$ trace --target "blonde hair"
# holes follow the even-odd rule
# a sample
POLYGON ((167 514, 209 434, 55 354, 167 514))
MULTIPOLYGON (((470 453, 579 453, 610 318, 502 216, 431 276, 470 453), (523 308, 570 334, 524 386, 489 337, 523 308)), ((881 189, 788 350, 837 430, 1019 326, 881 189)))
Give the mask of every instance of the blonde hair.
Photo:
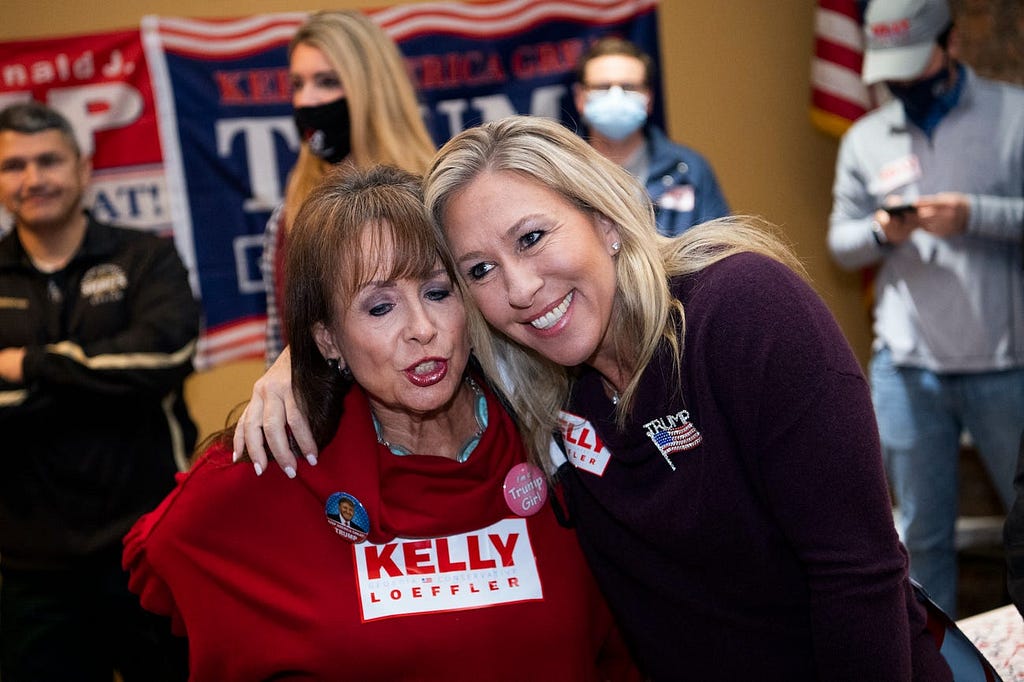
MULTIPOLYGON (((628 172, 593 149, 587 142, 555 121, 538 117, 514 116, 463 131, 440 149, 426 175, 424 191, 426 204, 433 226, 443 237, 445 212, 449 201, 484 171, 512 171, 555 192, 584 212, 611 220, 618 229, 620 249, 615 260, 616 290, 612 315, 615 322, 612 341, 617 355, 633 372, 616 409, 620 425, 630 410, 642 372, 661 343, 666 342, 674 347, 678 372, 685 331, 685 317, 681 303, 670 294, 669 278, 699 271, 720 260, 741 252, 757 252, 782 262, 803 274, 802 266, 788 247, 772 234, 772 225, 755 217, 739 216, 712 221, 672 239, 657 236, 653 208, 645 189, 628 172)), ((503 375, 514 389, 506 396, 520 421, 523 436, 535 459, 544 461, 552 432, 557 428, 557 413, 567 402, 572 380, 571 368, 565 368, 489 329, 470 296, 465 296, 471 338, 482 367, 493 379, 503 375)), ((460 273, 456 273, 463 290, 471 294, 460 273)))
MULTIPOLYGON (((297 30, 288 47, 289 60, 297 44, 303 44, 318 49, 336 73, 344 90, 350 115, 352 148, 349 160, 356 168, 364 169, 376 164, 387 164, 418 174, 425 171, 435 151, 435 145, 425 126, 413 86, 398 48, 377 24, 359 11, 325 11, 314 14, 297 30)), ((287 184, 285 199, 285 218, 289 225, 302 202, 323 177, 330 165, 313 154, 304 142, 287 184)))

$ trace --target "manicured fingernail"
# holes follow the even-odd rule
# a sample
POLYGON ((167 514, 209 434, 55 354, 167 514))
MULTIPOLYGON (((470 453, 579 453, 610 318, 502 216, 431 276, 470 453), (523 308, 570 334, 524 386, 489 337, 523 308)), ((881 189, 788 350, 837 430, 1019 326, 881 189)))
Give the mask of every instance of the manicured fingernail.
POLYGON ((284 467, 284 472, 289 479, 294 479, 296 476, 296 470, 290 466, 284 467))
POLYGON ((232 456, 232 461, 233 463, 237 463, 239 461, 240 457, 239 453, 237 451, 233 451, 232 456))
POLYGON ((261 476, 263 472, 263 469, 261 465, 257 462, 253 462, 253 465, 257 476, 261 476))
POLYGON ((305 454, 305 458, 311 466, 317 466, 318 460, 316 454, 312 453, 305 454))

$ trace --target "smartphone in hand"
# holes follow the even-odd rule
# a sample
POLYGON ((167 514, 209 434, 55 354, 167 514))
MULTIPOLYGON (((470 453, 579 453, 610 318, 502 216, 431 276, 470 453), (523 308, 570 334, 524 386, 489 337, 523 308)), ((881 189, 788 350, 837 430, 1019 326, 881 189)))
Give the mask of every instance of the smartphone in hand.
POLYGON ((910 214, 916 213, 916 207, 912 204, 896 204, 898 205, 883 206, 879 207, 886 212, 892 217, 897 218, 903 218, 910 214))

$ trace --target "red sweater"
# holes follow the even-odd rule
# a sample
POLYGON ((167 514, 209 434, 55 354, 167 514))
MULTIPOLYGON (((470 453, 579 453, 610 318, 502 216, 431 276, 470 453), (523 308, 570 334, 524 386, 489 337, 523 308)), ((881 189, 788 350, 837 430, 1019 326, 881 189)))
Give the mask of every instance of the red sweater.
POLYGON ((171 616, 178 632, 189 636, 192 680, 234 681, 267 679, 368 680, 380 679, 518 680, 539 675, 550 679, 585 680, 626 675, 608 611, 585 564, 573 532, 558 525, 549 505, 528 519, 511 515, 501 493, 505 473, 525 456, 513 424, 501 406, 489 395, 490 426, 466 464, 424 455, 395 456, 377 443, 365 397, 358 388, 349 394, 336 436, 321 454, 318 467, 303 467, 297 480, 288 480, 276 466, 257 479, 249 465, 230 465, 231 452, 216 446, 194 466, 157 510, 141 518, 125 540, 125 565, 131 572, 131 586, 147 609, 171 616), (358 498, 369 516, 370 534, 367 541, 356 545, 343 539, 326 520, 325 502, 336 491, 358 498))

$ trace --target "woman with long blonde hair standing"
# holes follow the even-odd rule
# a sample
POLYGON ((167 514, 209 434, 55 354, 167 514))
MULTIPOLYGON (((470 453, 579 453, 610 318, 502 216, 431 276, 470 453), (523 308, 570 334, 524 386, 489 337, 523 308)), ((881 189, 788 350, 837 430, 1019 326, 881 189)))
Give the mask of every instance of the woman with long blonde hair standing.
POLYGON ((436 149, 422 118, 414 88, 396 44, 367 15, 354 11, 322 11, 311 16, 297 31, 290 42, 288 50, 294 117, 301 139, 300 154, 288 178, 284 203, 273 212, 265 231, 262 270, 267 289, 267 336, 266 359, 269 365, 277 356, 285 344, 280 321, 282 317, 283 269, 288 232, 301 204, 330 167, 344 163, 363 169, 378 164, 386 164, 422 175, 436 149))

